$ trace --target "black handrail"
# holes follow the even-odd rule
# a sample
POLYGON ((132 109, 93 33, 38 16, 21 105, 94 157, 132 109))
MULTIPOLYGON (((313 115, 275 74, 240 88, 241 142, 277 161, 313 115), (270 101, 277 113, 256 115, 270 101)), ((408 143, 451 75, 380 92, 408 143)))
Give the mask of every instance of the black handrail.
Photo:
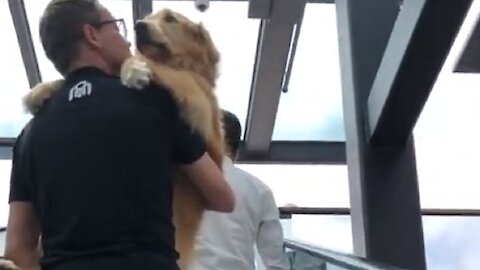
MULTIPOLYGON (((350 215, 350 208, 330 207, 279 207, 280 215, 286 218, 292 215, 350 215)), ((431 208, 429 209, 422 209, 421 211, 422 215, 429 216, 461 216, 480 217, 480 209, 439 209, 431 208)))
POLYGON ((347 269, 356 270, 407 270, 402 268, 391 266, 369 261, 364 258, 359 257, 349 254, 345 254, 337 251, 333 251, 308 244, 296 240, 288 239, 284 239, 284 246, 295 251, 299 251, 307 254, 313 257, 336 266, 343 267, 347 269))

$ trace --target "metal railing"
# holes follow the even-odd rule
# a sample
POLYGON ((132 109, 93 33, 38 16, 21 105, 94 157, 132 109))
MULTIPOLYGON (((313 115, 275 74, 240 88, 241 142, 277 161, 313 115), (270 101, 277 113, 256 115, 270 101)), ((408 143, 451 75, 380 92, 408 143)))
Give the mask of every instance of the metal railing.
POLYGON ((286 249, 286 253, 290 266, 289 270, 314 270, 312 269, 323 270, 331 269, 340 270, 406 270, 406 269, 395 267, 369 261, 363 258, 352 255, 326 249, 315 246, 295 240, 285 238, 284 245, 286 249))
MULTIPOLYGON (((293 215, 350 215, 350 208, 334 207, 279 207, 279 210, 281 218, 289 218, 293 215)), ((480 217, 480 209, 444 209, 430 208, 421 209, 422 216, 461 216, 480 217)))

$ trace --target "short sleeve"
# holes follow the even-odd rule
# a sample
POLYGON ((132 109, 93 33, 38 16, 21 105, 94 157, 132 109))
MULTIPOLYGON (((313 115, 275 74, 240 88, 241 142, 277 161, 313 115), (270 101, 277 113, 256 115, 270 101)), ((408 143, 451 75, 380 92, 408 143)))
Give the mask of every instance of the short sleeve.
POLYGON ((34 196, 33 187, 32 175, 31 146, 29 133, 31 121, 23 130, 17 139, 14 145, 13 150, 12 167, 11 171, 10 188, 9 202, 18 201, 32 201, 34 196))
POLYGON ((279 211, 274 198, 273 193, 269 188, 268 190, 266 190, 263 197, 262 208, 262 217, 264 221, 273 220, 278 220, 279 218, 279 211))
POLYGON ((206 146, 203 138, 188 125, 179 115, 179 109, 173 97, 167 89, 157 86, 151 85, 141 93, 145 93, 146 101, 160 113, 166 116, 170 119, 171 126, 173 130, 173 146, 172 148, 173 162, 177 164, 190 164, 199 159, 206 151, 206 146))
POLYGON ((204 141, 202 137, 183 121, 179 119, 176 128, 174 140, 174 144, 173 155, 175 163, 180 164, 190 164, 196 161, 201 158, 206 151, 206 146, 204 141))

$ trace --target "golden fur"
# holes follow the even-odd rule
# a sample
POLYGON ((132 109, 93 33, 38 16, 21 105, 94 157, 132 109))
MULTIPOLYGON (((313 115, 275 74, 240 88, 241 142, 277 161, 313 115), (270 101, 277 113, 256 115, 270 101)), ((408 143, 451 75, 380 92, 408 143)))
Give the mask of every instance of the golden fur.
MULTIPOLYGON (((141 90, 150 80, 169 89, 179 106, 182 118, 203 136, 207 145, 207 152, 221 169, 224 153, 224 141, 221 123, 221 113, 214 91, 219 54, 213 43, 209 34, 202 24, 195 24, 182 15, 168 9, 164 9, 143 19, 140 23, 147 31, 143 33, 143 41, 139 43, 139 32, 137 28, 137 54, 126 61, 122 67, 121 74, 122 84, 141 90)), ((174 185, 173 220, 176 230, 176 248, 180 255, 179 267, 185 270, 192 257, 193 245, 205 207, 203 198, 197 189, 177 171, 174 177, 174 185)), ((63 82, 62 80, 37 85, 24 99, 27 108, 32 112, 37 111, 51 94, 58 90, 63 82)))

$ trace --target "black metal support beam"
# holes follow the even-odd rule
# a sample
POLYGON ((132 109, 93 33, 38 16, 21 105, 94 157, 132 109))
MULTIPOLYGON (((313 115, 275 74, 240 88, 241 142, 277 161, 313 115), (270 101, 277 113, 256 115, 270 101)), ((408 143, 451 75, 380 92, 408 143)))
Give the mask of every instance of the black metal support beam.
MULTIPOLYGON (((281 216, 285 218, 289 218, 293 215, 350 215, 350 208, 334 207, 279 207, 279 211, 281 216)), ((480 217, 480 209, 445 209, 431 208, 421 209, 422 216, 431 216, 454 217, 480 217)))
POLYGON ((368 113, 370 128, 371 142, 377 145, 390 146, 403 145, 409 137, 435 83, 440 71, 473 0, 417 0, 415 1, 405 1, 400 12, 371 90, 368 102, 368 113))
POLYGON ((246 163, 281 164, 346 164, 345 144, 338 142, 305 142, 283 141, 273 141, 268 152, 263 154, 251 154, 243 143, 239 150, 239 154, 238 163, 246 163))
MULTIPOLYGON (((292 142, 284 141, 273 141, 270 150, 267 154, 259 155, 251 155, 243 142, 240 148, 238 160, 239 163, 262 164, 320 164, 341 165, 346 164, 345 144, 338 142, 300 142, 296 141, 292 142)), ((0 138, 0 160, 8 160, 12 158, 12 147, 16 139, 4 139, 0 138)))
POLYGON ((249 0, 248 14, 248 18, 263 19, 269 19, 272 6, 272 4, 273 0, 249 0))
POLYGON ((421 216, 416 169, 415 152, 411 135, 403 147, 379 147, 369 143, 368 128, 368 119, 366 113, 368 97, 400 9, 398 0, 336 0, 340 57, 342 73, 342 86, 346 140, 347 162, 348 167, 354 252, 371 260, 406 268, 420 270, 426 269, 421 216))
POLYGON ((9 0, 9 6, 13 22, 17 36, 18 42, 21 52, 22 58, 29 82, 29 86, 32 88, 37 85, 41 81, 41 77, 37 60, 33 43, 30 31, 29 23, 27 17, 23 0, 9 0))
POLYGON ((262 20, 260 27, 259 37, 251 92, 246 126, 245 130, 246 148, 252 153, 267 153, 269 149, 279 102, 281 91, 282 83, 284 76, 293 33, 294 25, 298 23, 302 20, 306 3, 305 0, 277 0, 272 3, 270 18, 262 20))
POLYGON ((153 5, 152 0, 132 0, 132 6, 133 20, 134 24, 138 19, 141 19, 152 12, 153 5))

